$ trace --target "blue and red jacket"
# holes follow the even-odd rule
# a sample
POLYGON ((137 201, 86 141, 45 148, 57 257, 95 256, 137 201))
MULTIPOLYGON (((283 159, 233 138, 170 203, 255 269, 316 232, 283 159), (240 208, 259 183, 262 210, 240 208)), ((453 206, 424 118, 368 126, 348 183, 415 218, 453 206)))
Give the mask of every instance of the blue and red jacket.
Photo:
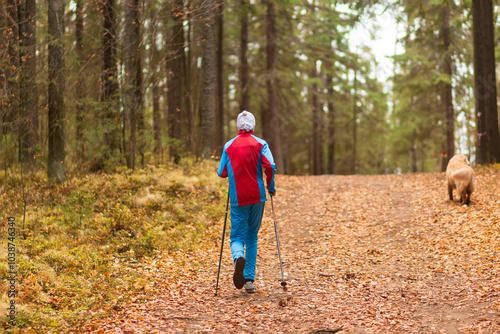
POLYGON ((276 192, 274 177, 276 170, 274 160, 271 152, 266 141, 255 136, 253 132, 239 131, 239 135, 232 139, 225 144, 217 174, 223 178, 229 177, 229 194, 232 207, 248 205, 266 201, 266 188, 264 184, 262 167, 264 167, 267 181, 267 189, 271 192, 276 192))

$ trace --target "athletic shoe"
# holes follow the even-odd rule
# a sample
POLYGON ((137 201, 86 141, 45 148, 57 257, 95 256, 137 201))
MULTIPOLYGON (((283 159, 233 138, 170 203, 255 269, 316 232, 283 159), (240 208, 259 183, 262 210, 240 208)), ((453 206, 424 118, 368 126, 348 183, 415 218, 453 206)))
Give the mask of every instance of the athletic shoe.
POLYGON ((245 266, 245 259, 242 257, 240 257, 236 259, 235 264, 235 268, 233 276, 233 282, 236 288, 238 289, 242 289, 245 284, 244 270, 245 266))
POLYGON ((255 286, 253 281, 247 281, 244 286, 247 293, 255 293, 256 291, 255 286))

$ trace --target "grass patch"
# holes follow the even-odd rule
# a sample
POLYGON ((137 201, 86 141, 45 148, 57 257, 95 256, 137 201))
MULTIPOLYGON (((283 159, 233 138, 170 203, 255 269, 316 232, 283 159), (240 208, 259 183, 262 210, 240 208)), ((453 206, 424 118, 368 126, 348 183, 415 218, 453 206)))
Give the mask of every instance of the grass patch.
MULTIPOLYGON (((50 184, 42 173, 28 175, 22 180, 18 174, 0 174, 0 196, 2 220, 0 224, 2 236, 7 237, 8 217, 15 216, 18 235, 15 240, 17 251, 16 257, 17 277, 16 318, 18 328, 31 329, 37 332, 60 333, 85 318, 97 315, 112 307, 118 300, 123 301, 146 284, 133 269, 133 265, 153 256, 158 252, 176 252, 194 249, 207 242, 207 233, 224 212, 227 184, 216 176, 217 163, 213 161, 194 162, 184 158, 181 165, 166 165, 158 168, 150 167, 134 171, 124 170, 111 174, 95 174, 71 179, 63 184, 50 184), (23 224, 23 186, 26 200, 26 218, 23 224)), ((7 243, 3 242, 0 251, 0 328, 10 331, 7 314, 9 300, 7 294, 8 288, 7 243)))

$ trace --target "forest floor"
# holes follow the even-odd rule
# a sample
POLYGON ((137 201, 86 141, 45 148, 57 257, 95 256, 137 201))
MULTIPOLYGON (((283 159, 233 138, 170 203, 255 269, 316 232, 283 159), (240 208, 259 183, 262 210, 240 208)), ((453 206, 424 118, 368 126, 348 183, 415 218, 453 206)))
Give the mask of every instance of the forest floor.
POLYGON ((476 173, 477 192, 473 193, 470 207, 448 200, 444 173, 368 176, 277 176, 277 192, 274 202, 277 217, 283 262, 288 291, 284 292, 280 284, 281 275, 271 209, 268 201, 260 233, 256 283, 257 293, 249 294, 234 287, 232 281, 233 268, 227 235, 224 248, 218 296, 214 296, 217 273, 224 211, 216 227, 209 243, 194 251, 160 255, 147 263, 137 264, 132 270, 141 271, 148 283, 142 291, 125 303, 117 303, 109 314, 90 321, 72 330, 101 333, 320 333, 384 333, 500 333, 500 175, 498 171, 476 173))

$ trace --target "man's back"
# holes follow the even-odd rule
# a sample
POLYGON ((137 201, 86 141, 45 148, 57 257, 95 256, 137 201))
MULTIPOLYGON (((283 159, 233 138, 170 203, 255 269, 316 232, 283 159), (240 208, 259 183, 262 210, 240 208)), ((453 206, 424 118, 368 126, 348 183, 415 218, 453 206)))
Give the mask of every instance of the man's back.
POLYGON ((246 132, 241 130, 237 136, 226 143, 218 172, 219 176, 224 177, 229 177, 231 206, 239 206, 253 204, 266 201, 265 186, 263 179, 263 172, 262 167, 266 168, 266 176, 269 183, 273 178, 274 173, 273 171, 275 167, 272 155, 265 141, 255 136, 252 131, 246 132))

